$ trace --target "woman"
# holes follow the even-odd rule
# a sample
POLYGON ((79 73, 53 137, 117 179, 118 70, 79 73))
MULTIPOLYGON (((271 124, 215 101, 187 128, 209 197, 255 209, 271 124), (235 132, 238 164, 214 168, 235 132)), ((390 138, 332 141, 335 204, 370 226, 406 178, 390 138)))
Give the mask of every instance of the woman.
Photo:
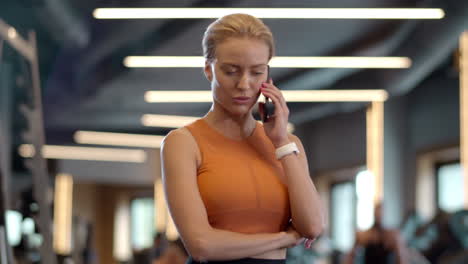
MULTIPOLYGON (((296 136, 287 133, 289 111, 281 92, 268 77, 268 63, 274 52, 273 38, 269 29, 257 18, 243 14, 233 14, 218 19, 207 28, 202 42, 205 59, 204 73, 211 85, 213 100, 212 108, 204 117, 185 127, 173 131, 165 138, 161 151, 163 179, 169 210, 190 256, 188 263, 257 263, 268 264, 285 263, 286 249, 308 240, 309 245, 323 230, 323 215, 319 198, 308 171, 308 165, 302 144, 296 136), (252 113, 260 93, 271 99, 275 107, 274 115, 263 125, 255 120, 252 113)), ((263 115, 262 107, 259 114, 263 115)))

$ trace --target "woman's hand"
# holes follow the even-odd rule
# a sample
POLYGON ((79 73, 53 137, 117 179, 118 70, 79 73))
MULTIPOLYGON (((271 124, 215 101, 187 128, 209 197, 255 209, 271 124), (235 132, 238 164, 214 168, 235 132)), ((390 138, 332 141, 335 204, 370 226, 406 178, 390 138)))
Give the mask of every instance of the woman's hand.
MULTIPOLYGON (((269 117, 269 121, 263 124, 266 135, 268 136, 276 148, 280 147, 290 142, 288 135, 287 129, 289 114, 289 110, 287 106, 286 102, 280 90, 274 85, 272 80, 270 79, 268 83, 262 83, 260 90, 261 94, 267 97, 273 102, 275 110, 273 115, 269 117)), ((260 115, 264 115, 263 109, 264 108, 260 107, 260 115)))
POLYGON ((303 243, 306 239, 302 237, 301 236, 291 224, 285 232, 286 232, 287 236, 288 234, 291 238, 291 242, 287 247, 287 248, 291 248, 303 243))
POLYGON ((295 247, 303 243, 304 243, 304 247, 307 249, 310 249, 312 244, 315 240, 316 239, 307 239, 301 236, 292 225, 286 230, 286 233, 291 236, 292 240, 291 239, 292 243, 287 247, 290 248, 295 247))

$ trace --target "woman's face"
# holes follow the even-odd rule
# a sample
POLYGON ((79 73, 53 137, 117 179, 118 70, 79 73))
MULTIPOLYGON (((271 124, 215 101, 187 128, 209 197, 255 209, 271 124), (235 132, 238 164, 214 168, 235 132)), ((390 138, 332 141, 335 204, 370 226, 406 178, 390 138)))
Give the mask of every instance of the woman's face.
POLYGON ((216 47, 215 59, 211 63, 207 63, 205 67, 205 73, 211 84, 215 107, 220 107, 231 114, 238 115, 250 114, 252 108, 257 101, 260 91, 261 83, 267 81, 268 71, 267 67, 269 54, 269 48, 263 41, 246 38, 229 38, 216 47))

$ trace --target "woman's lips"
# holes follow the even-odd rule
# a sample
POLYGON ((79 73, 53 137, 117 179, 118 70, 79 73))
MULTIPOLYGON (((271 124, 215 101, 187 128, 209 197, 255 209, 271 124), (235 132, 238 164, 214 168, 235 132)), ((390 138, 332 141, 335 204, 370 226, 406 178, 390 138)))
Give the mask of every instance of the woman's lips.
POLYGON ((247 104, 249 103, 251 98, 250 97, 240 96, 238 97, 234 97, 233 99, 235 103, 240 104, 247 104))

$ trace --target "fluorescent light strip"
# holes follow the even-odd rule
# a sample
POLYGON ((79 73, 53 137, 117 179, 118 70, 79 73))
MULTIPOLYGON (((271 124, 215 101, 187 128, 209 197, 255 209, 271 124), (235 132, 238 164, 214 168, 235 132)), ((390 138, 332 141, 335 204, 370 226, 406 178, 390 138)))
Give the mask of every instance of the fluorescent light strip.
POLYGON ((399 68, 409 68, 411 65, 411 60, 406 57, 274 57, 269 64, 274 68, 390 68, 394 69, 399 68))
POLYGON ((54 204, 54 227, 53 246, 56 253, 63 255, 70 255, 72 247, 71 231, 72 219, 73 187, 73 177, 68 174, 57 174, 55 181, 54 204))
MULTIPOLYGON (((76 146, 67 146, 45 145, 42 151, 44 158, 51 159, 62 159, 77 160, 100 161, 128 162, 135 163, 144 163, 146 160, 146 152, 142 150, 121 149, 113 148, 78 147, 76 146)), ((19 153, 22 157, 29 158, 35 155, 34 145, 24 144, 19 147, 19 153)))
POLYGON ((159 178, 155 181, 154 188, 154 198, 156 215, 155 218, 155 224, 156 232, 161 233, 165 233, 168 220, 168 215, 169 215, 165 197, 163 184, 161 179, 159 178))
POLYGON ((441 19, 446 15, 442 9, 434 8, 98 8, 93 11, 94 18, 99 19, 203 19, 218 18, 228 14, 239 13, 244 13, 252 15, 259 18, 280 19, 441 19))
POLYGON ((175 128, 182 127, 191 123, 200 118, 198 117, 185 116, 167 115, 146 114, 142 116, 141 121, 144 126, 155 127, 175 128))
POLYGON ((152 135, 142 135, 136 134, 116 133, 104 132, 84 131, 77 131, 74 135, 74 139, 76 143, 83 144, 108 145, 121 146, 141 147, 148 148, 160 148, 162 140, 164 139, 164 136, 152 135))
MULTIPOLYGON (((268 65, 273 68, 373 68, 396 69, 400 69, 409 68, 413 62, 407 57, 273 57, 268 65)), ((124 59, 123 63, 126 67, 133 68, 200 68, 204 66, 206 60, 201 56, 129 56, 124 59)))
POLYGON ((125 67, 132 68, 193 68, 200 68, 204 66, 205 62, 204 57, 200 56, 129 56, 125 57, 123 63, 125 67))
MULTIPOLYGON (((147 91, 144 97, 145 101, 149 103, 208 103, 213 102, 213 97, 212 92, 207 90, 203 91, 198 90, 182 91, 168 91, 161 90, 157 91, 147 91)), ((192 119, 187 119, 188 121, 192 119)))
POLYGON ((131 225, 130 199, 124 194, 118 195, 114 218, 113 243, 113 256, 119 263, 123 262, 127 263, 132 257, 132 249, 131 242, 132 240, 130 231, 131 225))
POLYGON ((372 102, 368 108, 366 113, 367 147, 367 169, 373 174, 375 187, 374 188, 374 204, 380 203, 383 199, 384 194, 383 185, 384 178, 383 171, 384 162, 383 158, 384 138, 384 102, 372 102))
MULTIPOLYGON (((167 115, 146 114, 142 116, 141 121, 144 126, 154 127, 177 128, 182 127, 191 123, 195 121, 201 117, 183 116, 167 115)), ((292 123, 288 123, 287 128, 288 132, 290 133, 294 132, 295 127, 292 123)))
MULTIPOLYGON (((384 90, 283 90, 282 92, 284 97, 287 102, 361 102, 384 101, 388 99, 388 93, 384 90)), ((207 103, 212 102, 212 91, 149 91, 145 93, 145 101, 149 103, 199 103, 203 102, 207 103)), ((167 119, 171 119, 169 116, 167 119)), ((161 122, 167 122, 165 120, 161 122)))

